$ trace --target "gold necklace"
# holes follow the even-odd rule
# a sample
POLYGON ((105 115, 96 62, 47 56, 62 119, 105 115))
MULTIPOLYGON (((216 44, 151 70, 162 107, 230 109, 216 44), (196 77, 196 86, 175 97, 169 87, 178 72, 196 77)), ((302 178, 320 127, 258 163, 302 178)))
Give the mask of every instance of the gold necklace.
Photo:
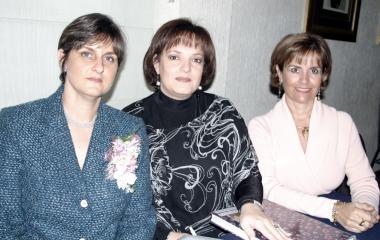
POLYGON ((309 126, 301 127, 302 126, 297 126, 296 125, 297 129, 301 129, 301 132, 304 137, 306 137, 306 136, 309 132, 309 126))

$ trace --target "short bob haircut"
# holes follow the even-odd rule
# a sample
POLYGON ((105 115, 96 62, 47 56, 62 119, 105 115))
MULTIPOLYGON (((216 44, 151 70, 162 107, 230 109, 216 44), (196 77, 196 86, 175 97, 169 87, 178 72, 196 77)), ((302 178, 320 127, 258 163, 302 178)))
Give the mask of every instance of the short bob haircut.
POLYGON ((321 87, 323 91, 327 87, 332 68, 332 59, 330 50, 325 40, 321 37, 317 35, 308 33, 301 33, 297 34, 290 34, 286 36, 278 43, 273 51, 271 58, 270 68, 271 78, 271 86, 279 89, 279 77, 276 71, 276 66, 277 64, 281 72, 295 57, 297 62, 301 63, 304 57, 310 53, 316 55, 318 59, 318 64, 322 70, 322 80, 321 87))
POLYGON ((206 29, 198 25, 196 25, 188 19, 182 18, 179 19, 171 20, 160 27, 155 34, 147 51, 144 58, 143 65, 144 76, 148 85, 155 86, 157 81, 158 77, 153 64, 158 61, 163 51, 182 44, 189 47, 201 48, 204 55, 204 63, 202 76, 200 85, 206 87, 210 85, 214 79, 216 70, 216 66, 215 49, 209 33, 206 29))
POLYGON ((91 13, 77 18, 68 25, 63 31, 59 40, 58 48, 63 50, 64 55, 60 63, 61 72, 60 79, 64 84, 66 73, 64 69, 65 63, 71 50, 77 50, 87 44, 104 43, 112 43, 114 51, 117 57, 119 68, 124 59, 126 45, 124 37, 120 29, 110 17, 99 13, 91 13))

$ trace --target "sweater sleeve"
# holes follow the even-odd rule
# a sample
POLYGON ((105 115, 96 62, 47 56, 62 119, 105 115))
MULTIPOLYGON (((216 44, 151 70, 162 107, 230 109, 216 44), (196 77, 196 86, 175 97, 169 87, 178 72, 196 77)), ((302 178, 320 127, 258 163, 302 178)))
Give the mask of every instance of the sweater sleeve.
POLYGON ((261 203, 263 198, 263 189, 261 181, 261 175, 257 166, 258 161, 255 150, 253 147, 248 134, 248 130, 244 121, 244 120, 237 111, 235 108, 232 112, 231 118, 235 124, 236 130, 239 136, 237 137, 234 150, 236 152, 233 156, 232 163, 234 167, 234 193, 233 198, 235 205, 239 210, 244 203, 257 201, 257 202, 261 203))
POLYGON ((154 208, 152 204, 152 191, 150 181, 150 159, 148 151, 148 139, 146 134, 146 130, 141 120, 141 127, 138 132, 138 134, 141 138, 142 142, 140 155, 138 158, 138 165, 136 177, 137 177, 135 190, 123 217, 123 219, 119 224, 118 228, 117 239, 153 239, 154 230, 156 225, 156 216, 154 208))
POLYGON ((348 150, 345 168, 346 174, 348 179, 347 183, 350 187, 351 195, 353 202, 358 202, 367 203, 373 206, 378 210, 379 202, 379 188, 374 175, 373 171, 370 166, 369 161, 362 146, 358 132, 356 127, 350 116, 344 113, 340 115, 341 119, 340 121, 343 126, 342 130, 348 134, 347 138, 349 139, 348 144, 347 150, 348 150))
POLYGON ((8 110, 3 109, 0 113, 0 239, 17 239, 20 237, 25 236, 26 232, 24 219, 22 211, 21 190, 20 176, 22 169, 22 160, 19 153, 15 133, 11 128, 12 120, 12 114, 8 114, 8 110))
POLYGON ((158 220, 157 225, 155 231, 154 238, 152 239, 157 240, 163 240, 167 239, 168 236, 171 231, 171 230, 166 227, 159 221, 158 220))
POLYGON ((288 188, 279 182, 276 176, 276 159, 274 159, 273 149, 274 139, 272 139, 270 128, 263 118, 254 118, 249 124, 249 133, 258 155, 259 161, 259 168, 262 175, 263 181, 262 181, 264 189, 264 198, 276 203, 297 211, 315 216, 332 220, 332 209, 335 201, 324 197, 320 197, 308 194, 288 188))
POLYGON ((257 176, 251 175, 250 176, 243 180, 238 186, 235 192, 235 204, 238 209, 241 209, 242 205, 246 204, 245 203, 257 201, 257 202, 262 203, 262 199, 263 191, 261 180, 261 175, 257 176))

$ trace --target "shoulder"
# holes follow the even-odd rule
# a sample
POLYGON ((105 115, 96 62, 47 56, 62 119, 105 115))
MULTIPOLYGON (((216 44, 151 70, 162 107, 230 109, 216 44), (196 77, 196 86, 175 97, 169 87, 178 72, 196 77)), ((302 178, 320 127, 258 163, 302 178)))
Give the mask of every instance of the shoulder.
POLYGON ((212 94, 210 94, 210 100, 212 96, 213 97, 210 105, 210 109, 209 110, 213 112, 217 112, 223 115, 224 117, 222 118, 229 118, 243 120, 242 116, 240 114, 235 106, 232 102, 232 101, 225 97, 220 96, 212 94))
POLYGON ((218 109, 223 110, 224 113, 227 113, 240 116, 237 109, 233 103, 232 102, 232 101, 225 97, 219 96, 220 95, 210 94, 208 92, 208 97, 211 102, 210 107, 214 109, 218 109))
POLYGON ((0 115, 1 119, 5 119, 9 120, 13 119, 17 122, 26 122, 34 120, 35 121, 41 121, 41 119, 45 118, 48 113, 53 109, 60 105, 60 101, 64 87, 61 85, 53 94, 45 98, 39 99, 21 104, 14 106, 5 108, 1 110, 0 115))
POLYGON ((349 125, 354 124, 352 117, 347 112, 341 111, 336 111, 338 119, 338 120, 340 123, 349 124, 349 125))
POLYGON ((153 96, 156 94, 154 93, 147 97, 139 100, 130 104, 122 109, 122 111, 126 112, 132 115, 139 116, 137 117, 142 117, 144 112, 145 106, 149 104, 153 101, 153 96))
POLYGON ((261 130, 270 131, 271 122, 273 122, 274 121, 276 117, 275 114, 275 109, 280 105, 277 103, 274 108, 267 112, 267 113, 257 116, 253 118, 249 121, 248 128, 250 132, 250 134, 253 129, 257 130, 261 130))
POLYGON ((143 100, 138 100, 140 101, 137 101, 127 106, 122 109, 123 112, 126 112, 133 115, 137 115, 138 114, 144 110, 143 105, 143 100))
POLYGON ((35 121, 39 118, 38 117, 43 115, 46 110, 48 105, 48 101, 45 99, 41 99, 29 102, 10 107, 3 108, 0 112, 0 118, 1 124, 6 123, 10 125, 16 125, 18 126, 24 124, 28 122, 35 121))
POLYGON ((108 122, 109 121, 114 126, 118 127, 127 128, 138 129, 144 127, 144 124, 141 118, 136 116, 131 115, 131 114, 121 110, 119 110, 110 106, 106 105, 104 105, 104 115, 108 122))
POLYGON ((210 93, 202 91, 200 91, 199 94, 201 97, 202 98, 211 103, 213 101, 217 98, 220 97, 220 96, 210 93))
POLYGON ((268 113, 263 115, 255 117, 249 121, 248 126, 248 131, 251 138, 251 139, 256 140, 256 139, 259 135, 261 137, 268 134, 272 131, 270 125, 268 117, 268 113))
POLYGON ((251 130, 252 129, 260 128, 264 128, 268 126, 268 122, 266 118, 266 115, 259 115, 261 116, 257 116, 251 119, 248 124, 248 128, 251 130))
POLYGON ((6 141, 11 141, 11 139, 23 139, 24 142, 31 141, 35 141, 36 134, 40 134, 47 129, 43 127, 44 123, 46 122, 45 117, 49 108, 47 104, 45 99, 35 101, 22 104, 15 106, 5 108, 0 111, 0 134, 2 138, 8 140, 6 141))
POLYGON ((241 131, 247 132, 247 126, 245 120, 231 101, 227 98, 216 95, 211 94, 210 97, 214 97, 211 104, 207 112, 210 117, 219 119, 220 121, 228 123, 232 123, 241 131))
POLYGON ((234 107, 234 105, 231 100, 225 97, 213 94, 208 93, 204 93, 207 94, 210 99, 212 98, 213 102, 214 102, 220 105, 230 106, 234 107))
POLYGON ((352 117, 346 112, 338 110, 335 108, 326 104, 322 103, 321 104, 323 110, 323 114, 327 117, 337 118, 336 119, 339 125, 350 125, 354 124, 352 117))
POLYGON ((282 125, 286 118, 285 116, 286 109, 284 109, 284 104, 283 100, 280 100, 269 111, 261 115, 255 117, 249 121, 248 126, 248 130, 250 135, 254 140, 258 138, 261 139, 265 136, 272 136, 273 132, 280 127, 281 128, 282 127, 278 125, 282 125))

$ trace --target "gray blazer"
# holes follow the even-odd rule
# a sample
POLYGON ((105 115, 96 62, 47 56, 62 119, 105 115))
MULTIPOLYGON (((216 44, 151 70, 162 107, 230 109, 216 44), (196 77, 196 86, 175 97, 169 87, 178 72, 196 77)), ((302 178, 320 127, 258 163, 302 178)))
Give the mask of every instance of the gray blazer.
POLYGON ((152 239, 156 222, 154 209, 151 204, 152 200, 149 171, 149 159, 146 130, 142 120, 101 103, 98 112, 83 170, 81 171, 77 162, 73 145, 62 107, 61 101, 63 85, 53 95, 48 98, 4 109, 0 113, 0 239, 115 239, 152 239), (128 193, 118 188, 115 180, 106 179, 106 173, 107 163, 104 159, 105 154, 111 145, 112 138, 116 136, 126 136, 136 132, 142 140, 141 151, 138 158, 137 178, 134 193, 128 193))

